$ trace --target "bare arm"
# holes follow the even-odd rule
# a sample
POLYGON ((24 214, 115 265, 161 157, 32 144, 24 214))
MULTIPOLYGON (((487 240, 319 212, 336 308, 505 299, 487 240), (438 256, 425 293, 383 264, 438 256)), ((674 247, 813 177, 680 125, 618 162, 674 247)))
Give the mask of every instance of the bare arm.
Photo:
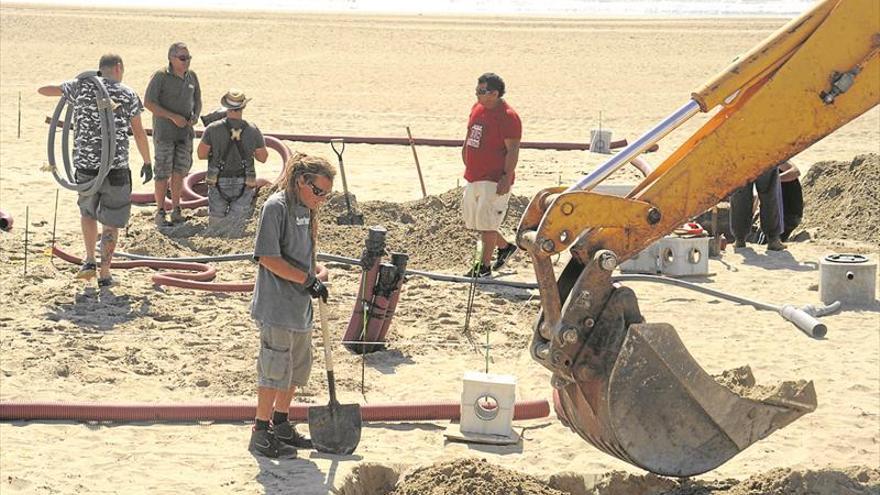
POLYGON ((186 127, 188 122, 185 118, 164 108, 156 102, 146 97, 144 101, 144 106, 156 116, 160 118, 165 118, 170 120, 178 127, 186 127))
POLYGON ((512 177, 518 162, 518 154, 520 146, 520 139, 516 138, 509 138, 504 140, 506 151, 504 169, 503 175, 499 181, 495 192, 500 195, 507 194, 510 190, 512 177))
POLYGON ((140 114, 131 119, 131 125, 136 144, 139 152, 142 157, 145 164, 150 164, 151 162, 149 143, 146 133, 143 127, 140 114))
POLYGON ((254 155, 255 159, 262 163, 265 163, 268 157, 268 151, 266 147, 262 147, 255 150, 254 155))
POLYGON ((203 160, 207 159, 210 153, 211 146, 207 144, 203 139, 199 144, 197 148, 197 155, 199 159, 203 160))
POLYGON ((38 93, 44 96, 57 97, 64 95, 61 88, 59 85, 47 85, 39 88, 38 93))

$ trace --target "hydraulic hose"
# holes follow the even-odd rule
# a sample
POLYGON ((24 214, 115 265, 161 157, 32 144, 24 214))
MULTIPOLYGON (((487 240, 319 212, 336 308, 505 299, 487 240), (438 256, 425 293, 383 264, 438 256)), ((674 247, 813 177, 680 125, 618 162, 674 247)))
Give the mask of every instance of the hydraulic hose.
MULTIPOLYGON (((21 402, 14 401, 0 403, 0 420, 47 420, 132 422, 137 421, 166 422, 221 421, 252 421, 257 410, 253 404, 185 404, 167 405, 135 403, 129 404, 65 403, 41 402, 21 402)), ((362 420, 367 421, 427 421, 460 419, 460 403, 454 402, 367 404, 361 406, 362 420)), ((548 400, 531 400, 515 402, 513 419, 520 420, 543 418, 550 414, 548 400)), ((310 404, 291 404, 289 418, 295 421, 307 420, 310 404)))
POLYGON ((0 230, 5 231, 3 232, 8 232, 12 230, 13 223, 13 219, 12 215, 4 211, 0 211, 0 230))
POLYGON ((74 170, 69 157, 69 136, 73 112, 73 104, 69 104, 64 121, 62 135, 62 154, 67 180, 58 173, 55 157, 55 136, 61 112, 67 103, 66 97, 62 96, 57 104, 50 122, 47 143, 48 160, 52 174, 58 183, 64 188, 75 191, 87 196, 95 194, 101 186, 111 168, 116 153, 116 129, 113 111, 113 103, 106 88, 100 79, 97 71, 86 71, 81 73, 75 78, 79 81, 88 80, 94 83, 97 89, 96 100, 100 124, 102 149, 100 163, 97 176, 81 184, 76 183, 74 170))

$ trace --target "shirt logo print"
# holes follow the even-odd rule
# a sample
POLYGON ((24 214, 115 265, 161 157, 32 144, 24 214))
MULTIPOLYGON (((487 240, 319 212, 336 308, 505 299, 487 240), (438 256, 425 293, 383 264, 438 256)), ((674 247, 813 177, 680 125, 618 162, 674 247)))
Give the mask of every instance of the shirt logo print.
POLYGON ((310 218, 308 217, 297 217, 296 220, 296 225, 299 226, 308 225, 309 223, 310 218))
POLYGON ((483 130, 482 124, 475 124, 471 127, 467 142, 467 146, 474 148, 479 148, 483 130))

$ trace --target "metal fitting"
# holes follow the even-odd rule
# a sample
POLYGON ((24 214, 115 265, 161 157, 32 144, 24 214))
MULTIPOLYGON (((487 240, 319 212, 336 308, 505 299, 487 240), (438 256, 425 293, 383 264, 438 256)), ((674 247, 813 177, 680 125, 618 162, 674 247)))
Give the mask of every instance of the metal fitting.
POLYGON ((570 344, 575 343, 578 339, 579 335, 577 330, 573 328, 568 328, 562 332, 562 339, 564 343, 570 344))
POLYGON ((552 387, 558 390, 562 389, 569 385, 571 382, 557 374, 553 374, 550 382, 552 387))
POLYGON ((574 208, 573 204, 569 202, 566 202, 562 204, 560 208, 561 212, 565 215, 571 215, 573 212, 574 208))
POLYGON ((610 251, 606 250, 600 253, 598 261, 600 266, 603 270, 610 272, 614 270, 618 266, 618 261, 616 255, 610 251))
POLYGON ((661 212, 657 208, 651 207, 648 212, 647 220, 650 225, 653 225, 657 223, 661 220, 662 216, 661 212))
POLYGON ((549 239, 545 239, 545 240, 541 242, 541 248, 546 252, 551 253, 555 251, 555 244, 553 240, 549 239))
POLYGON ((588 317, 583 320, 583 325, 587 328, 592 328, 595 324, 595 320, 592 318, 588 317))
POLYGON ((550 354, 550 349, 548 344, 544 343, 542 344, 537 344, 535 347, 535 355, 542 360, 546 361, 550 354))

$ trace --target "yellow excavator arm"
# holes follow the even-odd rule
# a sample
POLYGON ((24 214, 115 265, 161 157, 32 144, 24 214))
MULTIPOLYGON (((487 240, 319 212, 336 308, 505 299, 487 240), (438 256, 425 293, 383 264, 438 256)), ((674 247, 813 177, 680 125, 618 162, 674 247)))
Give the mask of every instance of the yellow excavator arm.
POLYGON ((539 286, 542 308, 530 348, 534 359, 552 371, 559 418, 595 447, 657 474, 689 476, 713 469, 753 443, 816 408, 812 382, 786 394, 757 401, 741 397, 715 382, 690 356, 670 325, 645 323, 632 290, 612 283, 610 271, 689 219, 698 215, 771 167, 795 155, 880 102, 880 0, 825 0, 777 31, 691 95, 688 103, 570 188, 551 188, 538 192, 523 215, 516 242, 531 255, 539 286), (624 198, 591 192, 595 186, 696 113, 711 111, 721 106, 714 116, 624 198), (550 256, 569 248, 573 257, 557 279, 553 271, 550 256))

